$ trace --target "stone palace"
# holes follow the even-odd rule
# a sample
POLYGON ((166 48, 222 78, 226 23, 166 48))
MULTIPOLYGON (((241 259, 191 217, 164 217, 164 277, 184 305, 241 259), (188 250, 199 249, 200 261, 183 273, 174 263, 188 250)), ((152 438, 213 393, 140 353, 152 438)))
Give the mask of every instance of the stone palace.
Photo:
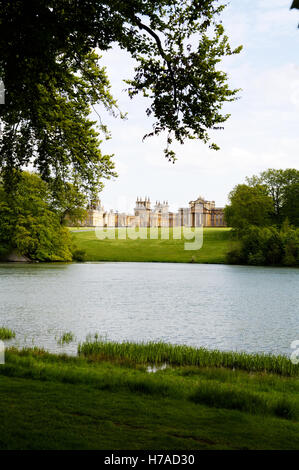
POLYGON ((225 227, 224 208, 215 207, 215 201, 207 201, 201 197, 189 202, 189 207, 181 208, 176 212, 170 212, 169 209, 168 201, 161 202, 157 201, 152 209, 149 197, 143 198, 137 198, 133 215, 118 212, 113 210, 105 211, 99 200, 89 206, 86 220, 81 225, 89 227, 176 227, 184 226, 193 227, 225 227))

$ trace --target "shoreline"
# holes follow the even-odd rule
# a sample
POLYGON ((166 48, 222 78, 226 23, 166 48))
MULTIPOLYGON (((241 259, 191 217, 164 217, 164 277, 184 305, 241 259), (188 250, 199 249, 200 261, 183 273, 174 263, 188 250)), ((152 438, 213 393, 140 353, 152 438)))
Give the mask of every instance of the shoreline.
POLYGON ((198 262, 172 261, 155 261, 157 260, 148 261, 150 260, 142 261, 108 260, 104 259, 104 260, 69 261, 70 262, 62 261, 42 261, 44 262, 36 261, 8 261, 0 260, 0 265, 9 266, 26 266, 31 265, 42 266, 49 265, 53 266, 66 265, 78 265, 101 264, 151 264, 158 265, 156 264, 169 265, 193 265, 197 266, 201 265, 206 266, 216 266, 239 267, 257 269, 255 268, 274 269, 287 269, 298 270, 299 266, 271 265, 261 265, 239 264, 231 264, 223 262, 204 262, 196 261, 198 262))
POLYGON ((63 352, 53 353, 43 347, 33 346, 24 347, 9 346, 9 339, 4 352, 9 354, 26 355, 43 355, 54 359, 75 360, 85 359, 95 361, 121 362, 126 361, 132 364, 139 365, 177 367, 183 366, 212 367, 251 372, 261 372, 280 375, 287 377, 299 377, 299 363, 294 363, 288 355, 263 352, 247 352, 243 350, 222 350, 191 346, 187 344, 171 343, 156 341, 146 341, 134 342, 125 340, 121 341, 105 340, 96 334, 85 341, 77 343, 77 352, 73 354, 63 352))

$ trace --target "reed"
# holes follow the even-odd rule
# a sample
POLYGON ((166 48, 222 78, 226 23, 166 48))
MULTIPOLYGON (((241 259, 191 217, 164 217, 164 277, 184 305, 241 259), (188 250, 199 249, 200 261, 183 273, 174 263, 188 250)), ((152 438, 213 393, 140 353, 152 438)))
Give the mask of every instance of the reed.
POLYGON ((0 327, 0 338, 1 340, 5 340, 15 338, 15 336, 16 336, 14 331, 10 329, 4 327, 0 327))
POLYGON ((75 336, 74 335, 72 332, 65 332, 58 338, 57 342, 59 345, 68 344, 74 341, 75 340, 75 336))
POLYGON ((265 372, 277 374, 285 376, 299 376, 299 369, 298 365, 293 364, 289 358, 281 355, 277 356, 266 354, 252 354, 232 352, 225 352, 217 350, 209 350, 202 348, 196 348, 184 345, 172 345, 167 343, 159 342, 138 343, 126 342, 119 343, 108 341, 104 341, 97 339, 92 340, 90 339, 78 345, 78 354, 87 357, 92 357, 101 360, 125 360, 140 364, 158 364, 165 363, 175 366, 192 366, 224 368, 244 370, 250 372, 265 372))

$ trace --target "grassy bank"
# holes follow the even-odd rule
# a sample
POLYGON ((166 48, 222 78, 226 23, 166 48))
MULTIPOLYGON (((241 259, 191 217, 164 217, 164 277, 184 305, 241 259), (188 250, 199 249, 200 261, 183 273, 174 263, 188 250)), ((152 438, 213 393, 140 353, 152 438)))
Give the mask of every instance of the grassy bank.
POLYGON ((38 349, 18 351, 12 348, 6 351, 6 364, 0 367, 0 448, 55 449, 216 449, 299 449, 299 379, 298 370, 288 365, 289 374, 285 374, 288 358, 276 361, 276 373, 272 372, 275 357, 263 364, 264 356, 255 356, 251 363, 248 356, 234 354, 224 367, 227 355, 218 352, 218 361, 214 353, 206 351, 204 360, 203 351, 192 354, 191 349, 179 351, 168 345, 164 350, 163 357, 150 345, 151 355, 141 351, 142 345, 121 346, 110 343, 105 350, 102 343, 97 341, 97 346, 91 347, 91 343, 81 344, 80 355, 75 357, 53 355, 38 349), (172 367, 151 372, 150 364, 173 363, 172 367), (252 365, 261 363, 261 371, 252 365), (194 360, 187 357, 200 358, 194 366, 194 360))
MULTIPOLYGON (((226 253, 232 249, 235 243, 230 240, 230 229, 224 228, 215 229, 213 228, 204 229, 203 242, 203 247, 199 250, 193 250, 189 251, 184 249, 184 245, 188 240, 173 238, 173 229, 170 229, 169 239, 165 240, 161 238, 161 230, 159 230, 159 239, 150 239, 149 236, 145 239, 139 239, 133 240, 129 238, 125 239, 121 239, 125 232, 125 229, 115 229, 115 239, 107 239, 101 240, 97 239, 94 231, 90 231, 78 233, 73 233, 78 249, 86 251, 86 257, 87 261, 112 261, 135 262, 188 262, 211 263, 226 263, 226 253)), ((133 234, 133 229, 129 229, 129 236, 133 234)))

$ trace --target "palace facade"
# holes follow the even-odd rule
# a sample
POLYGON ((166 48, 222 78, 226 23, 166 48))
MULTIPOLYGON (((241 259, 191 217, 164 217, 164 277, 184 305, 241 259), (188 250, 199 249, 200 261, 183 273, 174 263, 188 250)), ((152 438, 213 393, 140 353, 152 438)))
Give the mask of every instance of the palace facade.
POLYGON ((82 225, 89 227, 176 227, 184 226, 191 227, 225 227, 224 208, 215 207, 215 201, 206 201, 203 197, 199 197, 195 200, 189 202, 189 207, 181 208, 176 212, 169 211, 168 201, 157 201, 152 209, 149 197, 141 198, 137 197, 133 215, 111 211, 105 211, 99 200, 88 208, 88 214, 86 219, 82 225))

